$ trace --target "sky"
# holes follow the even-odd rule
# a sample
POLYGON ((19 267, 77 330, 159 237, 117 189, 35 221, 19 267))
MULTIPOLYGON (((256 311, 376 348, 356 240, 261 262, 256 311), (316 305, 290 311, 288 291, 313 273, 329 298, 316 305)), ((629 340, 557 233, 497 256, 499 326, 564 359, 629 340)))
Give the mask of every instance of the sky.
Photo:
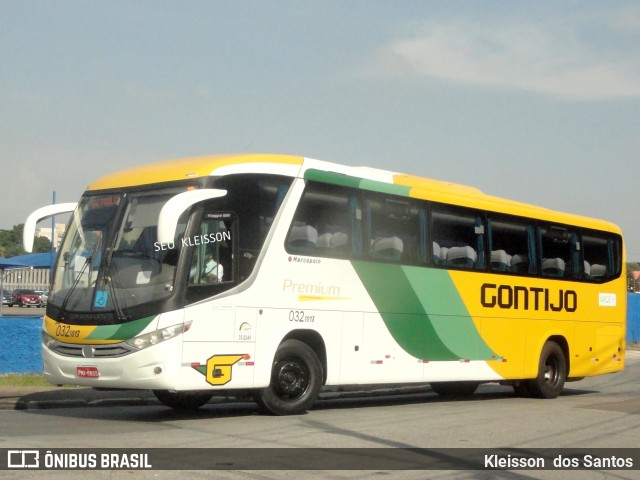
POLYGON ((628 261, 640 261, 640 3, 633 1, 546 1, 278 0, 142 0, 66 1, 3 0, 0 6, 0 230, 22 223, 31 211, 48 204, 77 201, 87 185, 103 175, 143 163, 202 154, 257 152, 294 154, 351 165, 363 165, 471 185, 493 195, 611 221, 620 225, 627 240, 628 261))

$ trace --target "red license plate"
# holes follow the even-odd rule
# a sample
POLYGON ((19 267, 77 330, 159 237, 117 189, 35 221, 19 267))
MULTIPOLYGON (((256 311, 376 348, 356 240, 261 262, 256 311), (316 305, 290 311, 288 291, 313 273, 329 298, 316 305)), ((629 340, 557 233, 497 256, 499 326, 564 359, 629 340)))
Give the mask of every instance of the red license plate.
POLYGON ((100 374, 98 368, 94 366, 77 366, 76 371, 76 376, 80 378, 99 378, 100 374))

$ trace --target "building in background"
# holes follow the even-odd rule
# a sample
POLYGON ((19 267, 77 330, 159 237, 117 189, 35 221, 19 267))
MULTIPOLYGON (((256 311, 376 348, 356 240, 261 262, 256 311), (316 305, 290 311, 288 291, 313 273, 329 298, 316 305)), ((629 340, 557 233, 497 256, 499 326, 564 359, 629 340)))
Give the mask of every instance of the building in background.
POLYGON ((18 288, 40 290, 46 291, 49 290, 50 278, 51 270, 55 262, 56 253, 51 252, 30 254, 12 257, 10 260, 15 264, 19 265, 21 268, 10 268, 2 271, 3 279, 3 289, 11 291, 18 288))
POLYGON ((54 250, 57 251, 64 234, 66 227, 66 223, 56 223, 52 234, 52 227, 45 227, 37 228, 35 232, 35 237, 47 237, 50 241, 54 240, 53 241, 54 250))

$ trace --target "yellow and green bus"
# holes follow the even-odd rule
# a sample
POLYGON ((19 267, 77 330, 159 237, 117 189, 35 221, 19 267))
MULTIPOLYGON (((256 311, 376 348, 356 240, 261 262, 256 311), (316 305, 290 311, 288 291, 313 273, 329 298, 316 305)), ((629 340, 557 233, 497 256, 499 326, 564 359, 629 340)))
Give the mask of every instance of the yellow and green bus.
POLYGON ((25 225, 25 249, 30 250, 37 221, 63 211, 73 211, 57 258, 43 328, 42 353, 45 377, 52 383, 111 388, 152 389, 163 404, 176 408, 199 408, 215 395, 248 392, 271 414, 302 414, 312 406, 324 386, 429 384, 440 395, 471 395, 485 381, 511 385, 518 395, 555 399, 567 382, 624 368, 626 297, 624 246, 620 230, 614 224, 489 196, 474 188, 370 168, 352 167, 296 156, 249 154, 189 158, 146 165, 105 176, 91 184, 77 204, 52 205, 32 212, 25 225))

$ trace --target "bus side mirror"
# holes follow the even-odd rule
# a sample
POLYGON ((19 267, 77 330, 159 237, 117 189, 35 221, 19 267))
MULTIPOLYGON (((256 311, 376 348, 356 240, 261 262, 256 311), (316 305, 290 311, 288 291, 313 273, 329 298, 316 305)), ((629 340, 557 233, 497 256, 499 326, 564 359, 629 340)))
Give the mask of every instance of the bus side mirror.
POLYGON ((25 222, 23 232, 23 248, 28 253, 32 253, 36 226, 39 221, 57 214, 68 213, 73 212, 78 204, 76 203, 64 203, 60 204, 55 204, 43 207, 31 213, 25 222))
POLYGON ((179 218, 190 207, 200 202, 211 199, 225 196, 228 191, 217 189, 204 189, 200 190, 192 190, 181 193, 168 200, 162 208, 159 215, 157 233, 158 243, 167 245, 174 242, 175 234, 179 218))

